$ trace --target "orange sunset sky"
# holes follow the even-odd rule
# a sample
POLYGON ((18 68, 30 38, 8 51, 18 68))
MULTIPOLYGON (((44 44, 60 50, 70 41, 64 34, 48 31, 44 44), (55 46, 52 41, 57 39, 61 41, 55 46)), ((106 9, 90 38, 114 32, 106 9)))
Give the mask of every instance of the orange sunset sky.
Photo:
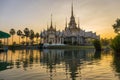
POLYGON ((30 28, 28 29, 32 29, 36 32, 39 32, 47 28, 47 24, 50 25, 50 16, 52 13, 53 17, 53 25, 57 24, 56 25, 57 29, 63 30, 65 27, 65 20, 67 16, 67 21, 69 22, 71 14, 71 4, 73 1, 74 9, 74 15, 76 19, 76 23, 78 23, 78 17, 80 21, 80 27, 85 30, 87 31, 91 31, 95 32, 99 35, 100 34, 102 38, 110 38, 115 36, 112 26, 117 18, 120 18, 120 0, 72 0, 74 1, 70 0, 0 0, 0 30, 7 32, 9 32, 10 29, 13 28, 17 31, 19 29, 23 30, 26 27, 30 28))

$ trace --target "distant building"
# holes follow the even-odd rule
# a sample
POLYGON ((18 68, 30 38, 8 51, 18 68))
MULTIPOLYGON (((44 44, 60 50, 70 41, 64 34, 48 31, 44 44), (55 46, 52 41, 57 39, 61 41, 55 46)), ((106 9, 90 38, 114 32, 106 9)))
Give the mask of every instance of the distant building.
POLYGON ((49 28, 47 26, 47 30, 42 31, 40 35, 41 39, 42 39, 42 43, 57 44, 72 44, 70 45, 75 44, 84 44, 82 45, 87 44, 91 44, 91 40, 96 39, 100 39, 100 36, 96 35, 96 33, 91 32, 93 31, 86 32, 80 28, 79 24, 79 22, 77 26, 73 12, 73 6, 72 4, 71 11, 71 16, 69 24, 67 26, 67 20, 66 22, 65 29, 63 31, 57 30, 56 31, 56 27, 53 27, 52 22, 52 16, 51 19, 51 24, 49 28))

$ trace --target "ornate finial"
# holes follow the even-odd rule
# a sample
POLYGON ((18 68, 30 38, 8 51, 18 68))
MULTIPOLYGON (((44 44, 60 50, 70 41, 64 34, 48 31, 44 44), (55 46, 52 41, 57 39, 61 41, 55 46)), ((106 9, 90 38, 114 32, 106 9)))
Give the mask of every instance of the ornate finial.
POLYGON ((51 15, 51 24, 50 28, 53 28, 52 23, 52 13, 51 15))
POLYGON ((48 24, 47 22, 47 31, 49 29, 48 24))
POLYGON ((67 29, 67 18, 66 16, 66 21, 65 26, 67 29))
POLYGON ((80 24, 79 20, 79 16, 78 18, 78 28, 80 28, 80 25, 79 22, 80 24))
POLYGON ((71 11, 71 16, 73 16, 73 2, 72 0, 71 11))

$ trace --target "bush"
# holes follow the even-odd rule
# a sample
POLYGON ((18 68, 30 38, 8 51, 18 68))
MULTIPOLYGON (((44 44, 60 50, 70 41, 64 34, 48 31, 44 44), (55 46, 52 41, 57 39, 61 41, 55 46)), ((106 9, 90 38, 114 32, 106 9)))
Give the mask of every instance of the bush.
POLYGON ((17 45, 16 44, 16 42, 13 42, 13 46, 17 45))
POLYGON ((78 45, 77 41, 75 41, 74 40, 73 45, 78 45))
POLYGON ((50 44, 52 44, 51 40, 49 43, 50 44))
POLYGON ((100 40, 96 39, 93 41, 93 44, 95 48, 97 51, 101 51, 101 45, 100 40))
POLYGON ((111 47, 115 52, 120 53, 120 34, 119 34, 112 40, 111 47))
POLYGON ((2 45, 2 41, 0 39, 0 47, 2 45))

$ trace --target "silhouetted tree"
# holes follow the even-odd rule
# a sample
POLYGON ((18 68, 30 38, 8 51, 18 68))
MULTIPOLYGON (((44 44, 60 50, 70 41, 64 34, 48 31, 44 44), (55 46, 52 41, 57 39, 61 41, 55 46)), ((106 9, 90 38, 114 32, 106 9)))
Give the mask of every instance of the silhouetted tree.
POLYGON ((120 19, 117 19, 115 25, 114 23, 113 28, 115 32, 115 33, 119 34, 120 32, 120 19))
POLYGON ((96 39, 93 41, 94 48, 95 46, 96 51, 101 51, 101 44, 100 40, 96 39))
POLYGON ((22 35, 22 31, 20 29, 19 31, 18 29, 17 34, 19 37, 19 45, 20 43, 20 36, 22 35))
POLYGON ((35 36, 34 33, 33 29, 32 31, 31 29, 29 34, 31 35, 29 37, 31 41, 31 43, 32 45, 34 41, 33 41, 35 36))
POLYGON ((115 52, 120 54, 120 35, 117 35, 112 41, 111 46, 112 48, 115 52))
POLYGON ((101 39, 101 43, 103 46, 107 46, 110 45, 110 41, 111 43, 110 39, 104 38, 101 39))
POLYGON ((14 36, 16 32, 15 33, 15 29, 12 28, 9 33, 12 35, 12 45, 13 43, 13 36, 14 36))
POLYGON ((26 46, 27 44, 27 39, 29 36, 30 31, 29 30, 28 28, 25 28, 24 31, 26 38, 26 46))
POLYGON ((35 38, 36 36, 37 45, 38 43, 38 38, 40 37, 39 33, 36 33, 35 38))
POLYGON ((23 46, 25 44, 24 39, 25 38, 24 34, 21 34, 22 42, 23 46))
POLYGON ((119 34, 112 40, 111 46, 114 51, 118 53, 120 53, 120 19, 117 19, 115 24, 113 26, 115 33, 119 34))

